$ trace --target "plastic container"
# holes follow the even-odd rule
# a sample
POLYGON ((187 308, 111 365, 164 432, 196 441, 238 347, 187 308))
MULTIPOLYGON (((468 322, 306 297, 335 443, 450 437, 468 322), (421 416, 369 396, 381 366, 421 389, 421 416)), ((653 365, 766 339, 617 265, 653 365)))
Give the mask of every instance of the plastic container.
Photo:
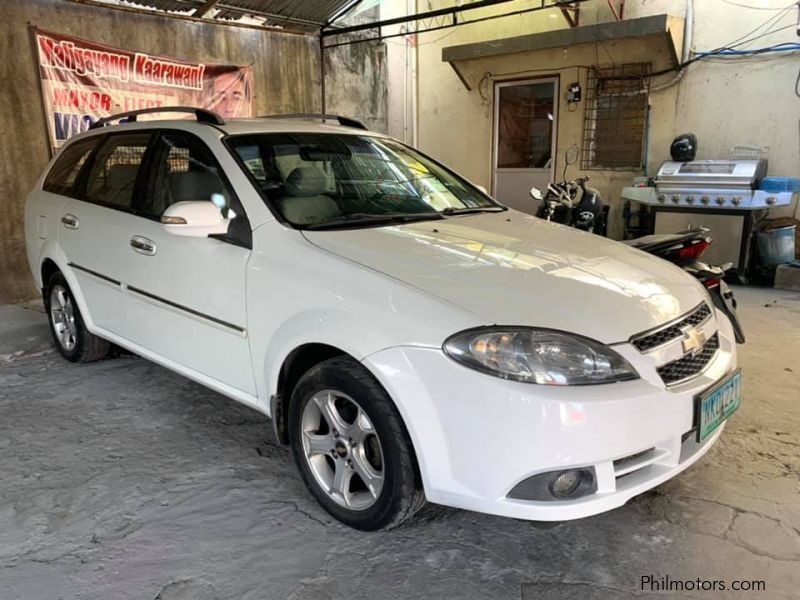
POLYGON ((769 230, 756 232, 760 261, 763 266, 771 267, 794 261, 795 257, 795 239, 796 225, 792 225, 769 230))
POLYGON ((793 192, 800 191, 800 179, 791 177, 777 177, 770 176, 762 179, 759 185, 759 189, 763 191, 775 193, 784 192, 793 192))

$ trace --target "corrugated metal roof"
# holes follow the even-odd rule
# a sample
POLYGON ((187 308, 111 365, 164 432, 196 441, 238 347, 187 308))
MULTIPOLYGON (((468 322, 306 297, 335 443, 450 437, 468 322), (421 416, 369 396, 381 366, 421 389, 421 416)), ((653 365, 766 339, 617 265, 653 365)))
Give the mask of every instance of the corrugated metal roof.
MULTIPOLYGON (((291 0, 221 0, 213 3, 215 19, 228 19, 235 20, 247 15, 264 18, 275 24, 284 23, 310 29, 316 29, 354 0, 317 0, 313 1, 291 0)), ((129 3, 162 11, 171 11, 190 15, 205 4, 207 0, 127 0, 129 3)))

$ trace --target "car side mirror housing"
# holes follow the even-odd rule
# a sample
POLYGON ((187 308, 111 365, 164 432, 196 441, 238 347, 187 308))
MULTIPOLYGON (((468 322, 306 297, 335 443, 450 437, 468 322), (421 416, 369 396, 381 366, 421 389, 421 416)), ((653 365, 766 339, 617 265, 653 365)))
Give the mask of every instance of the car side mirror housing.
POLYGON ((535 187, 531 187, 529 194, 535 200, 539 201, 543 200, 544 197, 542 191, 538 188, 534 186, 535 187))
POLYGON ((484 194, 488 196, 489 195, 488 191, 485 186, 479 184, 474 186, 484 194))
POLYGON ((174 235, 193 237, 207 237, 211 235, 226 235, 231 220, 224 218, 220 209, 216 204, 210 201, 183 201, 170 205, 161 216, 161 222, 165 231, 174 235))

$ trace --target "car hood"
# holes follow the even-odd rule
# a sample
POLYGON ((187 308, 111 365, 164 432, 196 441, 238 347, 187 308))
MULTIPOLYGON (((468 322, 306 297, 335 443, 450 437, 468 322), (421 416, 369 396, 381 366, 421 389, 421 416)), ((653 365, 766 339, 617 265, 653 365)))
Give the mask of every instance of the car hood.
POLYGON ((577 333, 607 343, 623 342, 632 335, 658 326, 687 312, 705 299, 704 288, 693 278, 674 265, 623 244, 514 211, 498 213, 482 213, 388 227, 303 232, 310 242, 325 250, 405 282, 473 313, 482 323, 544 327, 577 333))

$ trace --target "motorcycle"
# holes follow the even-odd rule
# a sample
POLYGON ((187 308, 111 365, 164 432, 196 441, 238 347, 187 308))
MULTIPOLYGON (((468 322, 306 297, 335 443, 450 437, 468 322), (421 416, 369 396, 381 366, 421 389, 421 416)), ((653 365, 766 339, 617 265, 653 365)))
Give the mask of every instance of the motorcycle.
POLYGON ((673 234, 655 234, 621 242, 630 246, 662 258, 679 266, 699 280, 707 289, 714 305, 729 318, 734 330, 735 339, 738 344, 744 344, 746 340, 743 328, 736 313, 737 304, 732 291, 724 280, 726 273, 733 267, 732 263, 715 266, 699 261, 700 257, 713 241, 707 234, 709 229, 700 227, 673 234))
MULTIPOLYGON (((707 234, 709 229, 700 227, 677 233, 649 235, 621 242, 672 262, 699 280, 707 289, 714 305, 729 318, 733 326, 736 343, 745 344, 745 333, 736 313, 737 304, 732 291, 724 280, 726 274, 732 267, 732 263, 715 266, 699 261, 700 257, 713 241, 707 234)), ((601 235, 606 235, 608 207, 604 204, 598 191, 585 185, 589 178, 585 176, 575 180, 549 184, 545 195, 536 186, 530 189, 531 198, 542 202, 535 216, 601 235)))
POLYGON ((553 221, 603 236, 607 235, 607 216, 608 208, 603 202, 598 190, 585 186, 589 179, 588 175, 572 181, 554 182, 549 184, 545 195, 536 187, 531 188, 530 193, 532 198, 542 202, 535 216, 549 221, 553 221))

